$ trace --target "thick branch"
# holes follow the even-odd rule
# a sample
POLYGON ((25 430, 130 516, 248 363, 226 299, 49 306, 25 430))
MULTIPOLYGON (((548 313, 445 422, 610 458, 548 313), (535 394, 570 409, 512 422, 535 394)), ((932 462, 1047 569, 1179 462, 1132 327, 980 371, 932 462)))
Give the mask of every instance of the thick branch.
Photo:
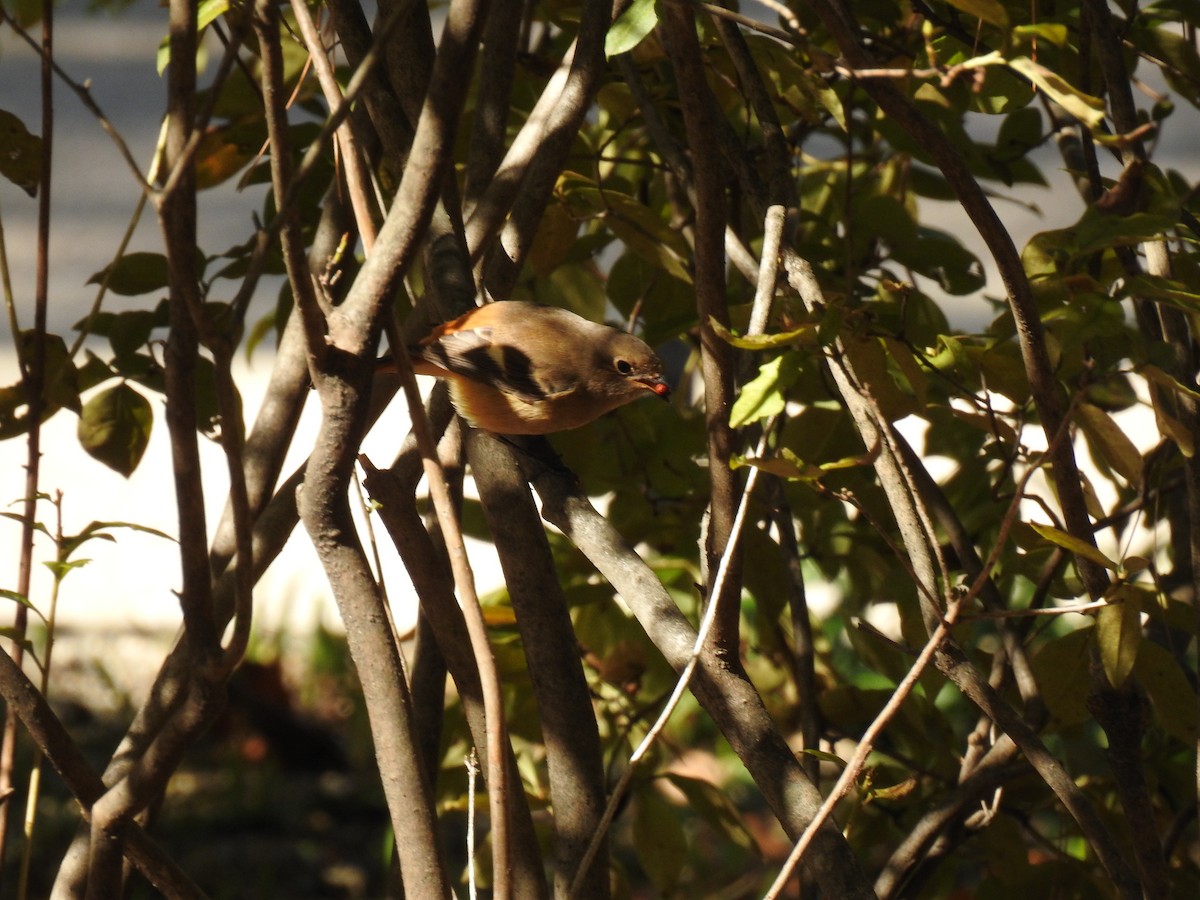
MULTIPOLYGON (((510 451, 493 437, 475 431, 470 436, 469 457, 514 609, 538 705, 547 757, 556 838, 555 873, 556 897, 566 895, 601 819, 605 798, 604 772, 599 733, 572 626, 549 545, 526 481, 522 478, 510 451)), ((593 863, 574 898, 608 897, 608 852, 601 851, 593 863)))
POLYGON ((588 0, 583 5, 579 30, 571 58, 571 66, 559 94, 551 92, 558 75, 553 78, 505 159, 479 207, 470 216, 467 237, 473 258, 490 249, 484 284, 497 297, 509 296, 570 150, 592 106, 593 97, 606 68, 604 58, 604 37, 611 19, 613 4, 606 0, 588 0), (518 149, 527 132, 538 135, 524 166, 518 149), (542 131, 537 134, 537 118, 548 98, 551 102, 542 131), (503 225, 499 244, 489 249, 490 238, 503 225), (481 209, 486 213, 481 217, 476 215, 481 209))

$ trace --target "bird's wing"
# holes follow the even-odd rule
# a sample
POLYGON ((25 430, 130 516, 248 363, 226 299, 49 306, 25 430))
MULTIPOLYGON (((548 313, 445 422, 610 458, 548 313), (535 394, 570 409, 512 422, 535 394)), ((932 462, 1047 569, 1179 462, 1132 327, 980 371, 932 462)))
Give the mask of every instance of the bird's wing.
POLYGON ((556 379, 552 373, 535 374, 531 358, 518 347, 496 340, 496 329, 490 326, 436 332, 423 343, 420 355, 429 362, 455 374, 491 385, 504 392, 527 402, 541 402, 570 393, 575 387, 574 383, 556 379))

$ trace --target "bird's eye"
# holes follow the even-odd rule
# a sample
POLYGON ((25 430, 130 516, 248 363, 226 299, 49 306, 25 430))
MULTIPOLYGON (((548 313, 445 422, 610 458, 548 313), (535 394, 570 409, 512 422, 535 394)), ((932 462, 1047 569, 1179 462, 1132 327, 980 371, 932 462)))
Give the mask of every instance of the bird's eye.
POLYGON ((622 375, 629 375, 633 372, 633 367, 631 363, 624 359, 619 358, 614 361, 614 366, 617 372, 622 375))

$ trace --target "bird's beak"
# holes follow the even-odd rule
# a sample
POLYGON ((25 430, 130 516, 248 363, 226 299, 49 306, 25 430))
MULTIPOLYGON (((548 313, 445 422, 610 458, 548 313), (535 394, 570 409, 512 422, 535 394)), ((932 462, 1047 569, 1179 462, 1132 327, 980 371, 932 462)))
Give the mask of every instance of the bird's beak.
POLYGON ((669 384, 660 377, 648 377, 639 379, 638 383, 664 400, 668 400, 671 393, 671 388, 669 384))

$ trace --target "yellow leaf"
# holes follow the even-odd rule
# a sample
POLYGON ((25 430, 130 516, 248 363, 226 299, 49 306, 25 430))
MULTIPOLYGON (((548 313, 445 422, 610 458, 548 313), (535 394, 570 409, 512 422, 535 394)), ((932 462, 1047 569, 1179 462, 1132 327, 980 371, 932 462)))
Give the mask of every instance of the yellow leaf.
POLYGON ((1101 608, 1097 617, 1096 630, 1101 662, 1109 682, 1118 688, 1122 686, 1132 670, 1136 661, 1141 640, 1140 610, 1135 595, 1122 585, 1116 591, 1112 602, 1101 608))
POLYGON ((1141 484, 1143 472, 1143 459, 1141 454, 1126 434, 1106 412, 1088 403, 1079 403, 1076 412, 1077 420, 1095 451, 1133 487, 1141 484))
POLYGON ((1162 395, 1162 390, 1156 382, 1152 380, 1148 384, 1152 407, 1155 413, 1156 423, 1161 434, 1175 442, 1184 456, 1190 459, 1196 450, 1190 430, 1174 417, 1167 406, 1162 395))
POLYGON ((1085 558, 1114 572, 1119 570, 1120 566, 1100 551, 1094 546, 1064 531, 1053 526, 1034 522, 1029 525, 1040 535, 1047 540, 1077 555, 1085 558))

